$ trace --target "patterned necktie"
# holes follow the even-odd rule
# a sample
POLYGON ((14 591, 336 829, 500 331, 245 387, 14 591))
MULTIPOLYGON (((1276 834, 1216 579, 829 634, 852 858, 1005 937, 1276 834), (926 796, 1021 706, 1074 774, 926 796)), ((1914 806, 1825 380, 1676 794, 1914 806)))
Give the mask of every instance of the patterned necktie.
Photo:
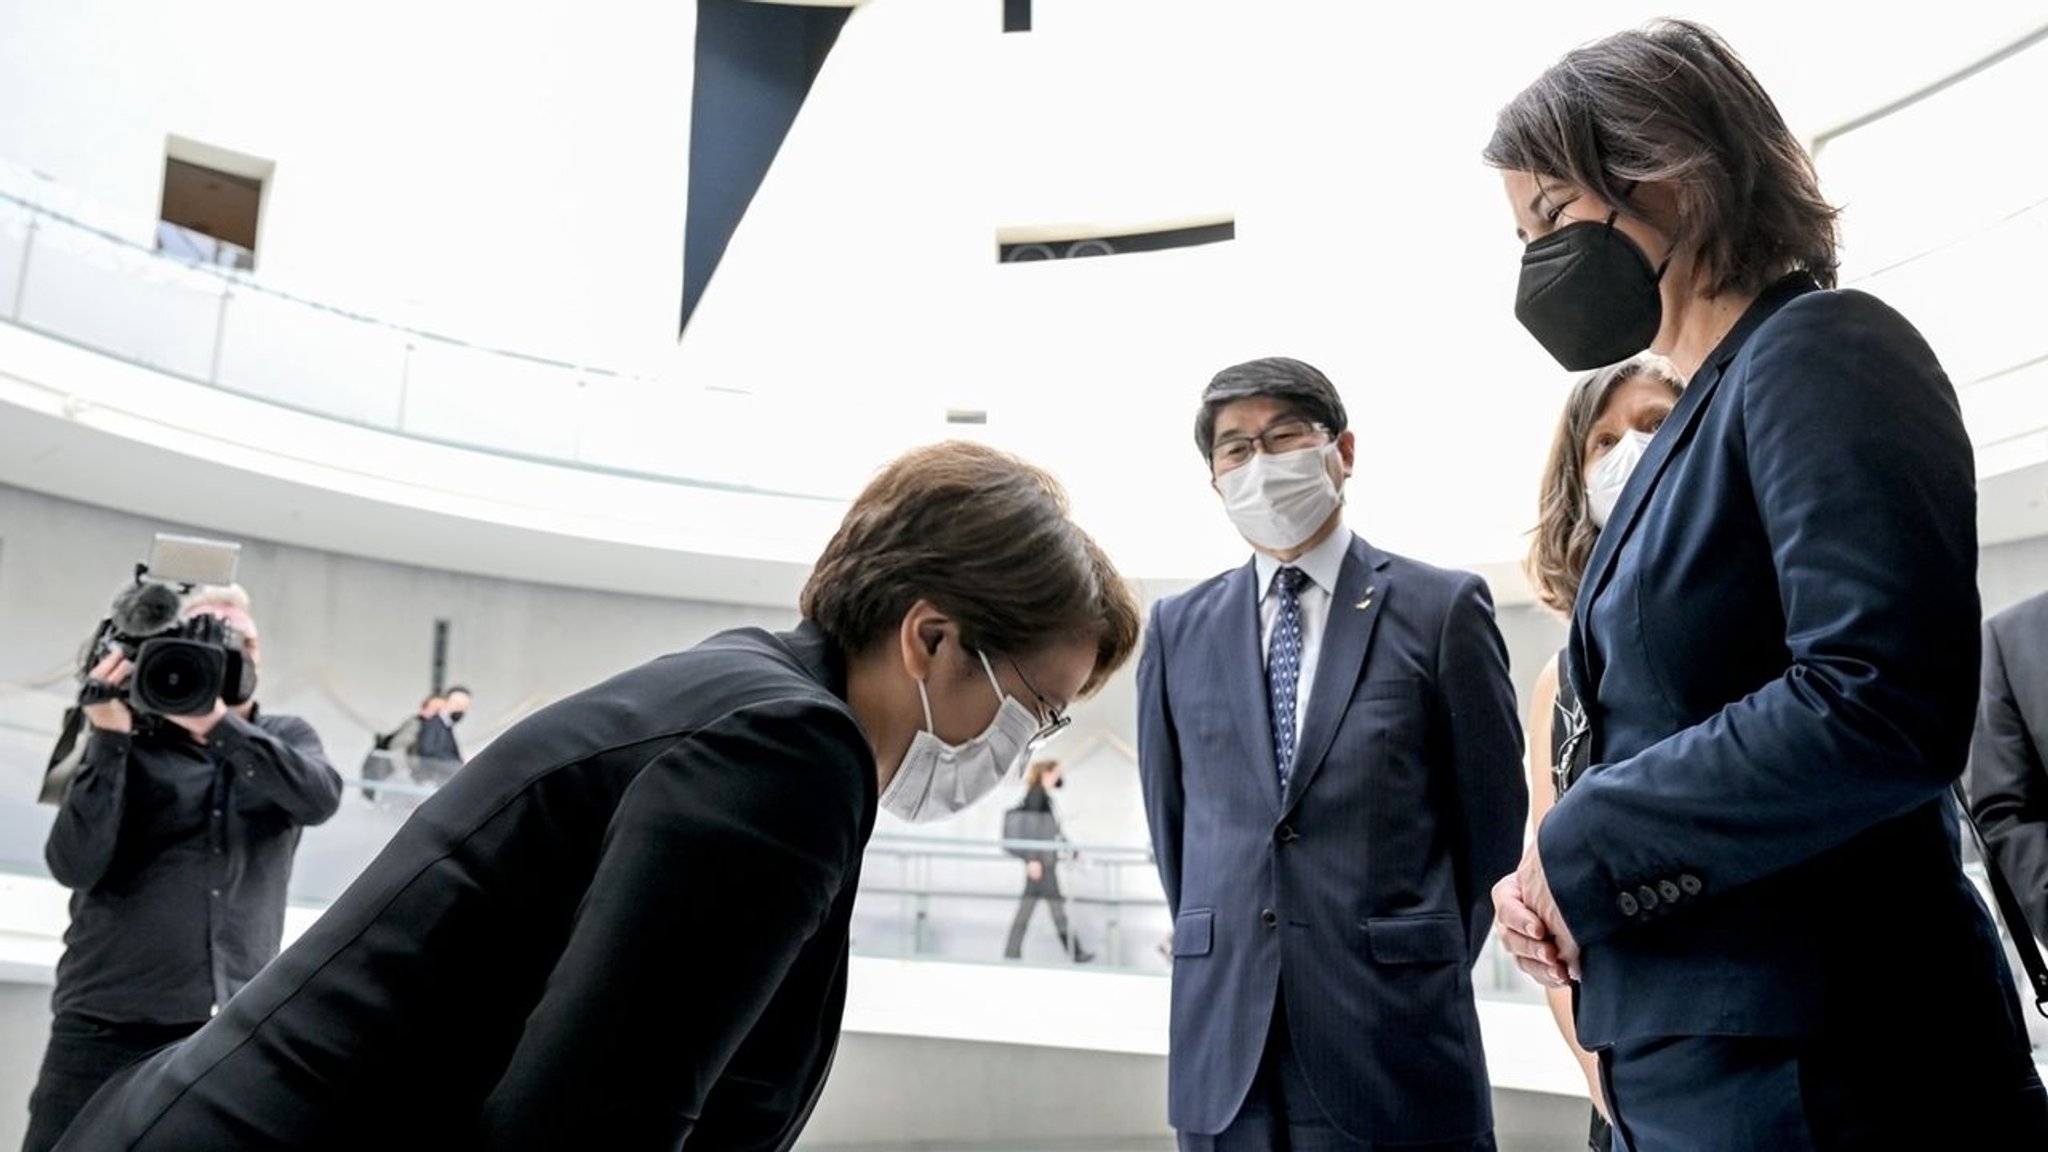
POLYGON ((1296 746, 1296 705, 1302 646, 1301 614, 1298 593, 1307 580, 1307 574, 1295 566, 1283 566, 1276 571, 1273 588, 1278 598, 1278 609, 1271 631, 1267 663, 1269 698, 1279 783, 1283 795, 1288 783, 1296 746))

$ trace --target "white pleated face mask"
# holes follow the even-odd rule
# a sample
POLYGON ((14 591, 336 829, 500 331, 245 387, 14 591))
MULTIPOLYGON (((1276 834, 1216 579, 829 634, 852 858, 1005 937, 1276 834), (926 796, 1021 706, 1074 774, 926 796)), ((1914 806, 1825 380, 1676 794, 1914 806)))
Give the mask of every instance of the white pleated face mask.
POLYGON ((1229 518, 1242 536, 1256 546, 1274 551, 1287 551, 1309 539, 1342 501, 1329 465, 1338 448, 1335 442, 1316 447, 1278 454, 1257 452, 1244 465, 1220 476, 1216 482, 1229 518))
POLYGON ((1586 486, 1589 519, 1596 528, 1604 528, 1615 507, 1624 488, 1644 454, 1653 437, 1652 433, 1629 430, 1595 466, 1586 486))
POLYGON ((1001 688, 985 654, 978 654, 1001 704, 988 728, 962 744, 948 745, 932 732, 932 714, 925 682, 917 681, 925 715, 925 728, 916 734, 879 802, 882 809, 908 822, 924 823, 954 815, 990 793, 1030 753, 1030 745, 1042 725, 1030 711, 1001 688))

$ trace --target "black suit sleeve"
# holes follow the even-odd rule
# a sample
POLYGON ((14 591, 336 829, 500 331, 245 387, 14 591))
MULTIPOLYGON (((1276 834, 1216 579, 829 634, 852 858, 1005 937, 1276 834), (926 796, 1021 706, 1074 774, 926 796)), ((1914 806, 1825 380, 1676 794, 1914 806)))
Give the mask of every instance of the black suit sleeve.
POLYGON ((1972 745, 1968 780, 1972 811, 1994 859, 2022 905, 2035 936, 2048 940, 2048 768, 2044 768, 2041 749, 2033 742, 2024 706, 2014 689, 2008 658, 1995 621, 1984 629, 1982 690, 1972 745))
MULTIPOLYGON (((868 791, 859 774, 874 771, 852 718, 813 702, 787 701, 746 708, 670 746, 640 772, 620 803, 568 943, 482 1116, 484 1143, 494 1149, 596 1148, 682 1148, 735 1053, 746 1043, 858 865, 868 791)), ((716 1117, 721 1147, 771 1147, 801 1102, 789 1093, 720 1092, 721 1101, 746 1112, 716 1117)), ((750 1045, 746 1073, 764 1084, 800 1077, 812 1046, 791 1042, 782 1054, 750 1045)))

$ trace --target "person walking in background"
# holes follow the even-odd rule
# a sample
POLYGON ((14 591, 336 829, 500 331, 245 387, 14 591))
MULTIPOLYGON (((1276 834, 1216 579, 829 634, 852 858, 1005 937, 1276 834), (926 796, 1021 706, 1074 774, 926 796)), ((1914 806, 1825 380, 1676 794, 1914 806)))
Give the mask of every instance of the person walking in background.
POLYGON ((438 787, 452 777, 464 762, 455 734, 455 728, 467 714, 472 701, 470 691, 461 686, 451 686, 438 695, 439 705, 430 712, 422 711, 409 758, 415 782, 426 787, 438 787))
POLYGON ((387 799, 382 782, 392 778, 401 762, 406 766, 408 778, 417 781, 420 775, 417 758, 420 731, 427 721, 436 717, 447 703, 439 693, 431 693, 423 698, 415 713, 409 716, 390 732, 373 734, 372 747, 362 763, 363 795, 374 804, 382 806, 387 799))
MULTIPOLYGON (((1064 953, 1077 963, 1088 963, 1096 957, 1080 943, 1078 935, 1070 930, 1065 898, 1058 883, 1057 869, 1061 850, 1054 847, 1015 850, 1025 859, 1025 885, 1007 938, 1004 955, 1006 959, 1020 959, 1027 926, 1039 902, 1044 901, 1064 953)), ((1006 839, 1022 839, 1049 843, 1066 841, 1049 793, 1064 786, 1064 780, 1060 762, 1051 758, 1031 761, 1025 773, 1026 793, 1013 812, 1033 814, 1026 829, 1031 835, 1011 838, 1006 827, 1006 839)))
MULTIPOLYGON (((1592 546, 1644 453, 1682 393, 1683 383, 1663 357, 1645 352, 1618 364, 1584 374, 1573 385, 1558 423, 1539 487, 1539 519, 1524 566, 1539 603, 1568 619, 1592 546)), ((1560 657, 1555 655, 1540 669, 1532 689, 1527 722, 1531 831, 1540 826, 1544 814, 1584 769, 1583 740, 1570 741, 1571 734, 1584 731, 1581 705, 1559 673, 1560 657)), ((1592 1152, 1608 1152, 1612 1145, 1595 1059, 1575 1041, 1570 989, 1547 985, 1545 991, 1554 1019, 1585 1074, 1592 1104, 1587 1143, 1592 1152)))
POLYGON ((1502 108, 1482 158, 1499 172, 1523 258, 1515 315, 1566 369, 1586 370, 1650 349, 1667 357, 1688 384, 1601 528, 1575 599, 1564 670, 1582 707, 1587 766, 1544 817, 1520 866, 1495 884, 1498 934, 1521 969, 1551 987, 1576 983, 1578 1040, 1596 1054, 1617 1145, 1637 1152, 2048 1146, 2048 1100, 2028 1051, 2015 989, 1989 915, 1960 865, 1953 785, 1965 765, 1979 676, 1975 467, 1954 390, 1930 348, 1903 316, 1863 291, 1836 290, 1836 210, 1822 197, 1811 160, 1755 77, 1722 38, 1695 22, 1662 19, 1572 50, 1502 108), (1900 1059, 1899 1037, 1909 1036, 1931 1059, 1900 1059))
POLYGON ((321 824, 338 810, 343 786, 312 726, 298 717, 261 711, 253 696, 263 653, 248 596, 239 585, 200 586, 185 596, 180 611, 185 618, 211 614, 227 626, 251 675, 246 683, 229 685, 198 715, 138 714, 128 701, 133 658, 116 647, 88 671, 81 701, 89 727, 82 761, 62 795, 44 849, 52 878, 71 890, 68 925, 51 998, 51 1034, 30 1103, 24 1152, 47 1152, 105 1080, 138 1058, 196 1030, 279 953, 289 880, 303 827, 321 824))
POLYGON ((1168 1115, 1186 1150, 1493 1149, 1491 1090, 1470 976, 1492 924, 1488 886, 1521 852, 1527 799, 1516 699, 1488 588, 1478 575, 1436 568, 1376 548, 1344 526, 1342 484, 1353 472, 1355 443, 1340 396, 1322 372, 1294 358, 1268 357, 1224 368, 1207 384, 1195 419, 1195 442, 1228 518, 1254 551, 1249 563, 1154 604, 1137 673, 1139 765, 1151 838, 1173 921, 1168 1115))
POLYGON ((95 1097, 66 1138, 65 1152, 135 1149, 343 1150, 366 1149, 789 1149, 798 1140, 831 1067, 847 993, 849 929, 865 847, 880 809, 914 824, 952 816, 996 789, 1127 658, 1137 641, 1139 614, 1127 582, 1072 518, 1058 481, 1033 465, 983 445, 950 441, 904 453, 870 480, 813 566, 792 629, 735 628, 625 671, 520 720, 439 789, 307 931, 196 1034, 135 1066, 95 1097))

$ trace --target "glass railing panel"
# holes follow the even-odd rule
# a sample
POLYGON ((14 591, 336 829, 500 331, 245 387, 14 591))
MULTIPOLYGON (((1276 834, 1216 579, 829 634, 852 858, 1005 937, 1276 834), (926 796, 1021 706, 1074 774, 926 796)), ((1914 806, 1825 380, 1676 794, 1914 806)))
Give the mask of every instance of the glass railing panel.
POLYGON ((138 250, 114 246, 91 234, 70 229, 38 228, 28 255, 29 268, 11 314, 25 326, 177 376, 204 380, 209 373, 222 305, 223 283, 213 274, 138 250))
POLYGON ((218 372, 212 383, 236 393, 355 423, 387 428, 397 428, 402 410, 407 338, 401 330, 260 291, 244 290, 233 293, 225 309, 218 372))
POLYGON ((567 366, 482 351, 446 341, 415 339, 406 343, 403 397, 399 428, 406 433, 442 442, 490 447, 517 454, 573 461, 578 455, 578 441, 585 408, 577 371, 567 366))

